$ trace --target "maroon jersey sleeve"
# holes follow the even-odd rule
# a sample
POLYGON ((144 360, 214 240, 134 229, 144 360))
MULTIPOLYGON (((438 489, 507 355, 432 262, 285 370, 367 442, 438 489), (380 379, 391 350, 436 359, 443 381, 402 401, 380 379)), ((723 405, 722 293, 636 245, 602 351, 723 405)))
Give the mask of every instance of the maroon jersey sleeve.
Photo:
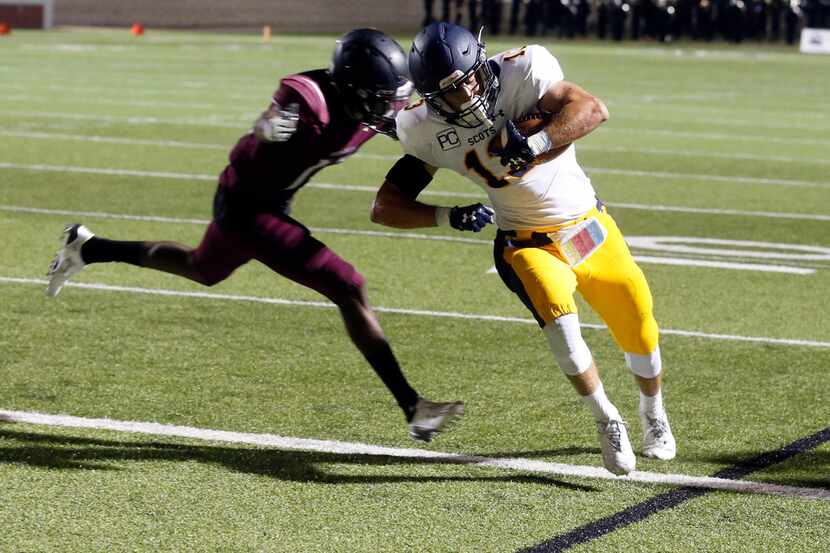
POLYGON ((290 75, 282 79, 280 88, 273 95, 272 102, 284 107, 294 103, 298 104, 300 117, 300 133, 312 135, 311 138, 315 138, 321 135, 323 131, 330 122, 330 116, 325 97, 317 82, 304 75, 290 75))
POLYGON ((354 153, 361 145, 374 136, 375 132, 349 116, 334 85, 330 83, 325 70, 313 70, 305 73, 290 75, 282 79, 279 87, 272 96, 272 105, 277 104, 284 108, 296 103, 300 119, 296 131, 288 140, 281 142, 259 141, 253 132, 249 132, 239 140, 229 156, 230 168, 224 172, 223 185, 237 194, 244 194, 253 198, 252 203, 264 211, 279 211, 290 202, 291 197, 321 168, 341 161, 354 153))

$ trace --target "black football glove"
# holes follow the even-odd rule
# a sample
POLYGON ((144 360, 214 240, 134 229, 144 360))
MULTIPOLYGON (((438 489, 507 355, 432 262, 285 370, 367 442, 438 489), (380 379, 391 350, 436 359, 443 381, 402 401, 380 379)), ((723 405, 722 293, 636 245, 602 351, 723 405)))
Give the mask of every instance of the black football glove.
POLYGON ((494 212, 491 208, 480 203, 461 207, 457 206, 451 208, 449 215, 450 225, 457 230, 465 231, 480 232, 485 226, 494 222, 494 212))
POLYGON ((503 139, 504 147, 499 152, 501 164, 509 168, 511 172, 519 171, 533 161, 536 157, 531 150, 528 144, 527 138, 519 130, 513 121, 508 120, 503 131, 503 139))

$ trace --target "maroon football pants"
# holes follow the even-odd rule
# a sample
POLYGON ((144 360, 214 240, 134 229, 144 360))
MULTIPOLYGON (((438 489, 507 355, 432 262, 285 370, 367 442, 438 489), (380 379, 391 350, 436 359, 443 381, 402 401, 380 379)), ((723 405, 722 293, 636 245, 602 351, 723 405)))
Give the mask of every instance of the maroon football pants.
POLYGON ((253 259, 260 261, 281 275, 320 293, 336 304, 358 293, 365 281, 361 274, 324 244, 311 236, 309 230, 299 222, 286 215, 267 213, 253 215, 251 222, 240 230, 224 229, 214 221, 209 225, 201 242, 193 256, 194 265, 205 278, 205 284, 213 285, 227 278, 234 270, 253 259))

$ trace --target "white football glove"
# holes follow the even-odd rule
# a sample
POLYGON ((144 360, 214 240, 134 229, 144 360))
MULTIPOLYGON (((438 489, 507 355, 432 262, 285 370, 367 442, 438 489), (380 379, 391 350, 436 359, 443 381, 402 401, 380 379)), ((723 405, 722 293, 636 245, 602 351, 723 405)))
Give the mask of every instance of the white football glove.
POLYGON ((292 103, 285 107, 277 106, 277 114, 269 118, 262 118, 256 123, 258 137, 268 142, 284 142, 290 139, 297 130, 299 119, 299 107, 297 103, 292 103))

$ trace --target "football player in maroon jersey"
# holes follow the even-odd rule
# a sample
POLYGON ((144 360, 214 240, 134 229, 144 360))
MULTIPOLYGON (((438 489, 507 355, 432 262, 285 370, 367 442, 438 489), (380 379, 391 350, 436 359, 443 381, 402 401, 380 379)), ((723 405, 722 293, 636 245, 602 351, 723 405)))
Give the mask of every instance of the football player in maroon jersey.
POLYGON ((82 224, 67 225, 62 237, 62 245, 51 265, 46 295, 56 296, 68 279, 90 263, 122 262, 175 274, 208 286, 221 282, 240 266, 255 258, 281 275, 321 293, 338 306, 350 338, 393 395, 406 416, 412 439, 426 442, 464 413, 462 402, 433 402, 419 396, 406 380, 368 301, 364 279, 356 269, 311 235, 309 229, 288 215, 293 196, 321 168, 342 161, 379 132, 394 136, 394 117, 407 103, 413 86, 408 79, 407 56, 393 39, 374 29, 357 29, 338 39, 330 68, 307 71, 283 78, 266 111, 257 120, 252 131, 241 137, 229 155, 230 162, 221 173, 213 207, 213 219, 196 249, 175 242, 119 241, 98 237, 82 224))

